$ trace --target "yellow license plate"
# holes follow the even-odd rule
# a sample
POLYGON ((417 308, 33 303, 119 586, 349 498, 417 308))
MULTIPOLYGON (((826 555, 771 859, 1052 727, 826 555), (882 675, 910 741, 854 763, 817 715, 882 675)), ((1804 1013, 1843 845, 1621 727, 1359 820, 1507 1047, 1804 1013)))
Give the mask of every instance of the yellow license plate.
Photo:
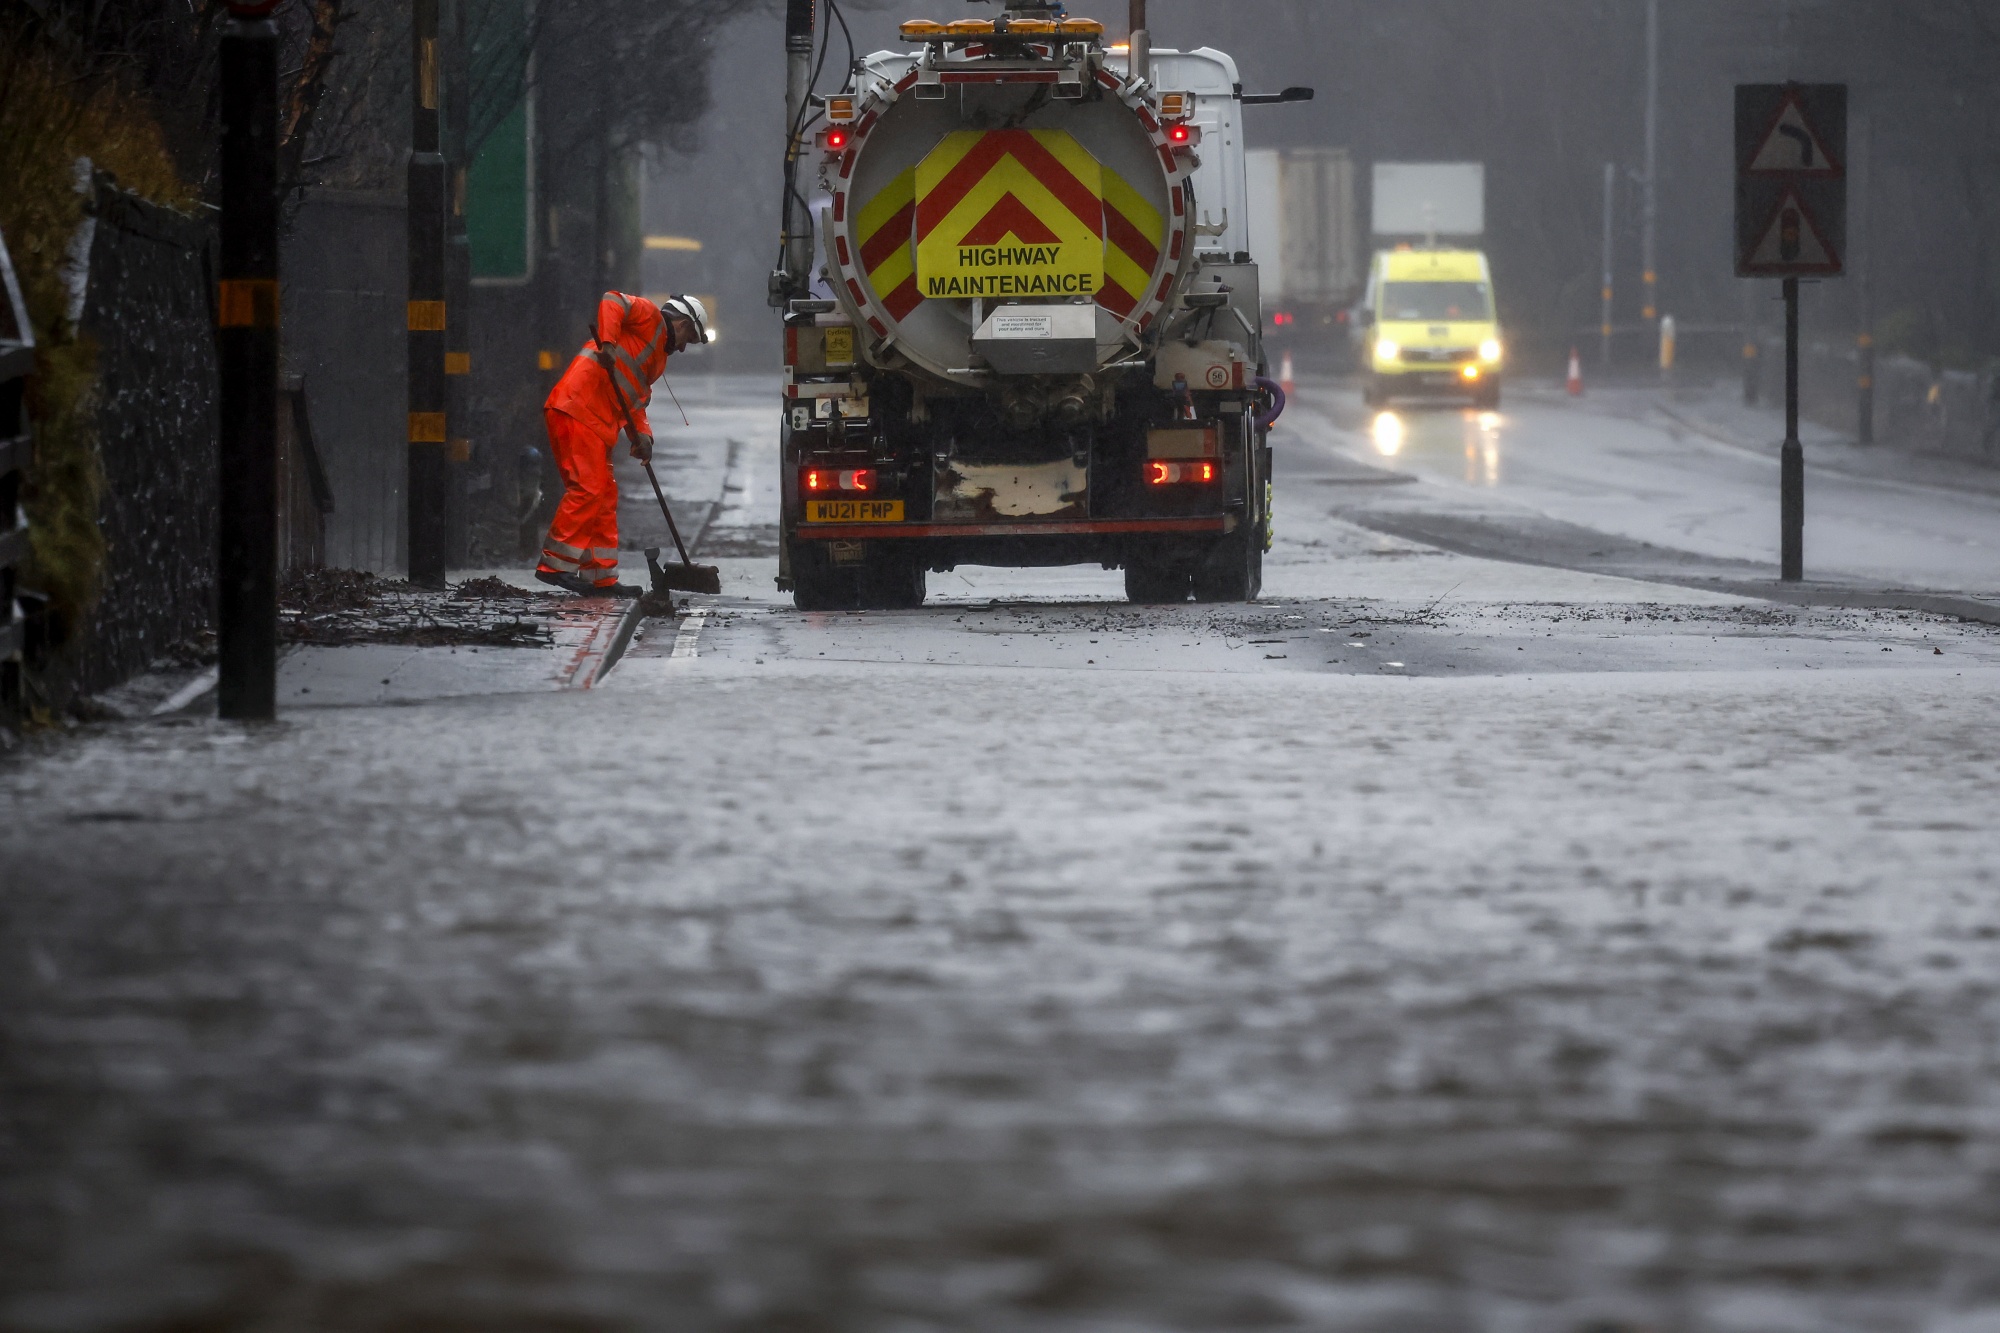
POLYGON ((900 522, 904 520, 904 502, 900 500, 808 500, 806 508, 806 521, 815 523, 900 522))

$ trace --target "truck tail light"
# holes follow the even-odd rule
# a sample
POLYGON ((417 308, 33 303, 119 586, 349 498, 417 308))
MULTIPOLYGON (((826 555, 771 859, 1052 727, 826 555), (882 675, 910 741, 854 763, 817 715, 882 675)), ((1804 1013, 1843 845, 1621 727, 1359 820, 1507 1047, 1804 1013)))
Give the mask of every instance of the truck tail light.
POLYGON ((873 468, 851 469, 806 468, 801 473, 802 490, 812 493, 846 492, 851 493, 870 493, 876 488, 876 472, 873 468))
POLYGON ((1146 465, 1146 480, 1149 485, 1158 486, 1193 483, 1212 483, 1218 479, 1219 471, 1217 462, 1207 459, 1191 460, 1151 460, 1146 465))

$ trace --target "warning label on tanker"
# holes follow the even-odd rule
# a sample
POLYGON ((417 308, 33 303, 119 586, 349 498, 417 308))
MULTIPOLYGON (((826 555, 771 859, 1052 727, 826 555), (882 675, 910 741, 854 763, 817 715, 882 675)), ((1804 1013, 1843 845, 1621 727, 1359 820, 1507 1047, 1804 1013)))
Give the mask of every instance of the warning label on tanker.
POLYGON ((915 224, 917 287, 925 299, 1096 296, 1103 284, 1105 260, 1103 182, 1100 164, 1069 134, 1060 130, 957 131, 947 135, 916 167, 915 224))

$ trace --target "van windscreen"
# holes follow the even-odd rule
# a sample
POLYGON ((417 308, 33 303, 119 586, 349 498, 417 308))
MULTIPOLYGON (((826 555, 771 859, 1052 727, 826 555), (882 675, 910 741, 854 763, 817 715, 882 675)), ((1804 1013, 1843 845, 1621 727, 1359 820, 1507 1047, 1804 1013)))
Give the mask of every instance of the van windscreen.
POLYGON ((1486 321, 1493 318, 1488 284, 1481 282, 1455 281, 1392 281, 1384 284, 1381 317, 1384 321, 1486 321))

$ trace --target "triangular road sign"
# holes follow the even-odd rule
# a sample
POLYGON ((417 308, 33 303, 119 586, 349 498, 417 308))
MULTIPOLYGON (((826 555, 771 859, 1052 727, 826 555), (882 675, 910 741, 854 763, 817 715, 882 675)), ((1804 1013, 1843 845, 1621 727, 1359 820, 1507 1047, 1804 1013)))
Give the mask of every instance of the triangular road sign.
POLYGON ((1774 120, 1744 169, 1751 173, 1776 173, 1798 175, 1835 176, 1842 174, 1842 165, 1830 155, 1808 121, 1796 96, 1786 95, 1774 120))
POLYGON ((1747 269, 1796 273, 1839 273, 1842 268, 1840 257, 1826 242, 1796 192, 1788 188, 1743 267, 1747 269))

